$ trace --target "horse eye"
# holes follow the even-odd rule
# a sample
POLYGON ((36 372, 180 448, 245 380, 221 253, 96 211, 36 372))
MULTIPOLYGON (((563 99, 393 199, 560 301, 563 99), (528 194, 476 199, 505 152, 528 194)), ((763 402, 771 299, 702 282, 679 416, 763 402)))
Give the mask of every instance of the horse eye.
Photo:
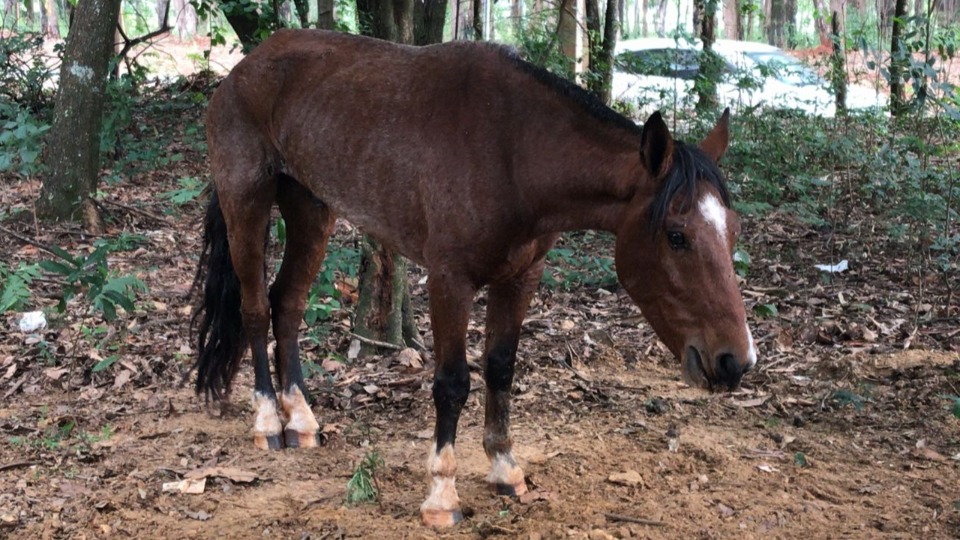
POLYGON ((683 233, 675 231, 669 231, 667 235, 668 242, 671 248, 676 249, 682 249, 687 247, 687 242, 685 237, 683 233))

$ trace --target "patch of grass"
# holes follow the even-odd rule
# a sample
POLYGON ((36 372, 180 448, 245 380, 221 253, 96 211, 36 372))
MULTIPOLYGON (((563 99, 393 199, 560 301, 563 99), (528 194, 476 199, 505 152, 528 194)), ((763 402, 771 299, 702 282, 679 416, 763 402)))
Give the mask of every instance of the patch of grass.
POLYGON ((373 504, 379 501, 380 492, 376 478, 376 474, 384 465, 384 461, 376 450, 371 450, 361 460, 347 484, 347 495, 346 502, 351 505, 360 504, 373 504))

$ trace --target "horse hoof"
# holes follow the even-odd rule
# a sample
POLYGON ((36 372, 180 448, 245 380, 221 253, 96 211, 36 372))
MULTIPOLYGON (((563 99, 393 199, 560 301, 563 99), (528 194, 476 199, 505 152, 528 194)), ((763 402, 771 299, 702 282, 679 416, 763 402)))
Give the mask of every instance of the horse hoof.
POLYGON ((279 450, 283 448, 283 442, 279 434, 274 435, 258 434, 254 434, 254 443, 256 447, 262 450, 279 450))
POLYGON ((317 437, 317 433, 301 433, 291 429, 284 430, 284 439, 287 448, 313 448, 318 446, 317 437))
POLYGON ((460 523, 463 519, 463 513, 458 509, 453 510, 431 509, 421 509, 421 518, 422 522, 425 526, 437 528, 448 528, 460 523))
POLYGON ((498 483, 492 484, 496 494, 511 497, 518 497, 524 494, 528 491, 525 481, 521 481, 519 484, 511 485, 512 484, 498 483))

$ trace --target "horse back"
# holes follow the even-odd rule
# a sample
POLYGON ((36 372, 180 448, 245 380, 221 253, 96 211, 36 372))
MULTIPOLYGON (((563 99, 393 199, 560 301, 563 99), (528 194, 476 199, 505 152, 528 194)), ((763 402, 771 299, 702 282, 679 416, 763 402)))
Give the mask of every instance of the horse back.
MULTIPOLYGON (((510 52, 498 45, 457 42, 426 47, 412 47, 345 34, 312 30, 288 30, 275 33, 235 67, 212 99, 208 121, 254 133, 275 166, 297 180, 337 213, 408 257, 422 263, 430 257, 425 251, 448 251, 456 245, 489 245, 489 252, 514 250, 528 224, 517 179, 515 157, 524 154, 518 134, 523 132, 522 123, 538 117, 524 98, 545 90, 530 77, 511 66, 510 52)), ((497 258, 484 253, 484 266, 497 266, 497 258)))

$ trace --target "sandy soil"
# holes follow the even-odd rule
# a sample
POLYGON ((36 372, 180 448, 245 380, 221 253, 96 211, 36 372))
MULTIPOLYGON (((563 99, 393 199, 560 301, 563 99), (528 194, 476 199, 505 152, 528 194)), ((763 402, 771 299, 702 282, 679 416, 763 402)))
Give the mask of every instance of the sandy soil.
MULTIPOLYGON (((682 386, 669 362, 646 358, 627 364, 609 349, 570 370, 545 356, 561 356, 564 341, 578 348, 583 326, 555 338, 544 352, 527 356, 519 381, 513 436, 533 494, 522 502, 492 495, 483 481, 487 465, 480 446, 482 398, 478 376, 460 431, 458 488, 469 518, 453 530, 438 532, 420 527, 417 509, 425 492, 424 461, 432 419, 426 372, 415 373, 363 405, 344 411, 315 407, 329 434, 325 447, 307 451, 260 452, 251 446, 247 410, 218 419, 187 391, 174 389, 171 381, 116 392, 109 384, 79 393, 49 389, 7 400, 0 412, 0 425, 7 434, 75 421, 76 429, 96 434, 109 425, 113 435, 104 440, 30 452, 9 443, 0 448, 0 502, 6 538, 186 537, 191 538, 433 538, 437 537, 588 538, 951 538, 959 528, 960 477, 956 463, 960 430, 938 395, 951 392, 960 362, 956 354, 909 351, 885 356, 840 358, 836 364, 871 385, 865 406, 839 405, 822 390, 841 384, 818 369, 815 378, 781 372, 768 363, 739 396, 709 396, 682 386), (377 477, 382 493, 379 505, 345 506, 345 485, 355 463, 374 449, 386 462, 377 477), (202 494, 168 494, 160 488, 194 469, 218 464, 256 474, 251 484, 210 477, 202 494), (667 431, 678 432, 678 448, 670 452, 667 431), (614 474, 633 472, 635 477, 618 483, 614 474), (652 524, 630 523, 632 517, 652 524)), ((354 372, 360 385, 381 382, 385 361, 354 372)), ((601 332, 617 323, 600 321, 601 332)))

